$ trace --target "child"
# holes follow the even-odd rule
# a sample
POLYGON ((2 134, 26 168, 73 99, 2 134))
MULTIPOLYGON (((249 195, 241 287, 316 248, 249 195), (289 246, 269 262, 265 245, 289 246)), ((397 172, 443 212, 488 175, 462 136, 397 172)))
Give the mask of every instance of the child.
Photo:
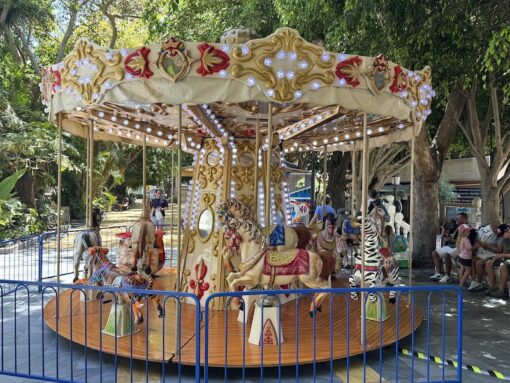
POLYGON ((459 262, 461 264, 461 268, 459 276, 460 280, 458 285, 462 288, 469 277, 471 273, 472 259, 472 245, 469 236, 471 232, 471 228, 466 224, 462 224, 457 228, 458 234, 456 246, 458 250, 459 262))

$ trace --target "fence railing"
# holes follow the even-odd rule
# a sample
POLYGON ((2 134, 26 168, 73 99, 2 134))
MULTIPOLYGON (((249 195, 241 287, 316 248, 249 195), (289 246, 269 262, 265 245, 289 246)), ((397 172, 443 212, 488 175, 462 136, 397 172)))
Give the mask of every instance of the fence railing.
MULTIPOLYGON (((366 289, 317 289, 271 290, 218 293, 203 298, 203 308, 194 294, 161 291, 4 280, 0 280, 0 286, 10 285, 13 293, 0 298, 0 374, 58 382, 100 382, 261 381, 338 381, 340 373, 344 382, 366 381, 369 368, 388 381, 462 382, 462 291, 454 286, 401 287, 366 289), (128 294, 142 300, 144 321, 136 326, 137 332, 130 332, 124 337, 116 337, 122 330, 119 324, 106 336, 107 320, 113 319, 116 324, 120 297, 128 294), (388 305, 389 319, 370 322, 360 311, 361 301, 353 301, 350 294, 357 293, 362 300, 370 299, 367 293, 375 293, 380 302, 390 290, 397 291, 395 305, 388 305), (167 315, 161 318, 156 317, 149 295, 158 295, 167 315), (318 292, 328 293, 319 313, 312 295, 318 292), (99 290, 103 293, 99 298, 85 301, 79 297, 93 298, 99 290), (413 333, 421 321, 420 337, 413 333), (448 366, 446 360, 455 360, 455 367, 448 366), (409 350, 408 356, 400 354, 402 348, 409 350), (237 310, 238 303, 243 303, 244 311, 237 310), (414 359, 417 352, 427 357, 414 359), (310 308, 317 309, 309 316, 310 308), (434 365, 434 359, 442 361, 434 365)), ((134 315, 132 306, 128 305, 129 318, 134 315)))
MULTIPOLYGON (((4 267, 0 268, 0 279, 31 281, 36 281, 40 282, 57 277, 57 244, 56 231, 20 238, 0 241, 0 264, 4 267)), ((61 233, 60 276, 72 275, 74 271, 73 255, 75 236, 84 229, 70 229, 61 233)), ((130 230, 130 225, 113 225, 100 229, 103 246, 109 248, 109 258, 115 263, 119 239, 114 235, 130 230)), ((164 241, 167 265, 176 266, 176 251, 172 247, 170 236, 166 234, 164 241)), ((3 286, 3 294, 13 292, 7 286, 3 286)), ((164 225, 163 230, 169 231, 171 225, 164 225)))

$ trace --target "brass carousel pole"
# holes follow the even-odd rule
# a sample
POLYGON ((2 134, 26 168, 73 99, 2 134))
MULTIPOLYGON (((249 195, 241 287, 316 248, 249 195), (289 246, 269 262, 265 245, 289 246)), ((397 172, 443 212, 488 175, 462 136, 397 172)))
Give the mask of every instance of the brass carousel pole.
POLYGON ((177 214, 177 237, 177 268, 176 287, 175 291, 180 291, 181 281, 181 255, 182 227, 181 196, 181 165, 182 157, 181 159, 182 143, 182 106, 183 105, 179 104, 178 111, 178 141, 177 164, 177 179, 176 183, 177 193, 177 205, 178 209, 177 214))
MULTIPOLYGON (((86 141, 86 156, 87 154, 86 161, 86 192, 85 190, 86 199, 85 204, 86 202, 86 214, 85 216, 86 220, 85 225, 88 229, 91 225, 89 221, 89 207, 90 209, 89 202, 90 188, 89 179, 89 175, 90 153, 90 138, 91 137, 87 136, 86 141)), ((92 125, 92 121, 91 119, 91 123, 92 125)))
POLYGON ((271 197, 270 193, 271 181, 271 167, 272 147, 273 143, 272 142, 272 104, 270 101, 268 104, 268 117, 267 140, 267 150, 265 180, 265 214, 266 234, 269 240, 271 224, 270 218, 271 197))
POLYGON ((146 186, 146 158, 147 152, 146 154, 147 147, 146 149, 147 143, 147 135, 143 133, 143 144, 142 149, 143 147, 142 156, 142 178, 143 190, 142 211, 142 216, 145 216, 146 212, 147 197, 146 186))
POLYGON ((175 191, 174 185, 175 181, 174 176, 175 176, 174 171, 174 149, 172 146, 171 153, 171 175, 170 204, 170 210, 171 208, 170 215, 171 219, 170 224, 170 268, 172 268, 173 260, 173 237, 174 229, 173 231, 174 219, 174 201, 173 203, 174 189, 175 191))
POLYGON ((57 268, 57 284, 60 283, 61 263, 61 216, 60 212, 61 206, 62 184, 62 175, 61 177, 62 166, 62 113, 59 113, 57 119, 58 117, 58 145, 57 168, 57 214, 56 219, 57 223, 56 236, 56 242, 57 252, 56 256, 57 268))
MULTIPOLYGON (((362 174, 362 199, 361 203, 362 219, 361 253, 362 257, 361 272, 361 287, 364 289, 365 285, 365 227, 367 208, 368 184, 368 162, 369 154, 368 147, 367 124, 367 120, 366 113, 363 113, 363 151, 362 174)), ((365 325, 366 320, 365 293, 361 293, 361 338, 362 345, 364 341, 364 335, 366 330, 365 325)))
POLYGON ((322 209, 323 227, 324 229, 326 212, 326 207, 327 181, 327 145, 324 145, 323 154, 324 157, 323 162, 323 188, 322 205, 322 209))
POLYGON ((88 227, 91 227, 93 224, 92 214, 93 210, 93 169, 94 147, 94 128, 95 124, 94 120, 91 120, 88 138, 89 146, 88 150, 89 154, 88 159, 89 159, 88 168, 88 181, 89 193, 87 197, 88 210, 88 214, 89 214, 87 218, 88 222, 88 227))
MULTIPOLYGON (((176 284, 175 291, 179 292, 181 288, 181 245, 182 237, 181 198, 181 165, 182 157, 181 159, 182 141, 182 105, 178 104, 178 135, 177 178, 176 186, 177 188, 177 200, 178 210, 177 215, 178 223, 177 221, 178 228, 177 249, 177 265, 176 284)), ((176 315, 175 332, 176 336, 175 341, 176 354, 181 352, 178 348, 180 344, 181 324, 181 306, 179 300, 176 303, 176 315)), ((195 309, 199 310, 200 306, 195 309)))
MULTIPOLYGON (((408 248, 409 254, 409 286, 412 286, 413 246, 414 234, 413 236, 414 222, 414 217, 413 213, 414 207, 414 177, 415 179, 414 171, 415 149, 415 145, 416 125, 413 125, 413 129, 411 141, 411 157, 410 180, 410 193, 409 197, 410 231, 408 248)), ((411 293, 409 293, 409 304, 411 300, 411 293)))
POLYGON ((258 171, 259 170, 258 165, 258 159, 260 143, 260 119, 257 119, 255 137, 255 158, 254 181, 254 209, 253 213, 255 217, 258 217, 257 213, 258 199, 258 180, 259 176, 258 171))
POLYGON ((353 147, 353 149, 351 153, 351 217, 355 217, 356 208, 355 193, 356 187, 355 189, 356 183, 356 170, 357 172, 356 165, 356 142, 354 142, 353 147))

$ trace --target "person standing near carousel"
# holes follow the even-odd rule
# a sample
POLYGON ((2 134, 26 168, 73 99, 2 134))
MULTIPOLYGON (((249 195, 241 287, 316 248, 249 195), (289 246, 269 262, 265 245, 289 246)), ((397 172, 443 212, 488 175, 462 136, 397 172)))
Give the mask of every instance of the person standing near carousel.
POLYGON ((151 200, 151 220, 156 228, 162 229, 165 219, 165 212, 168 208, 168 203, 166 199, 162 197, 162 190, 157 188, 156 193, 156 197, 151 200))

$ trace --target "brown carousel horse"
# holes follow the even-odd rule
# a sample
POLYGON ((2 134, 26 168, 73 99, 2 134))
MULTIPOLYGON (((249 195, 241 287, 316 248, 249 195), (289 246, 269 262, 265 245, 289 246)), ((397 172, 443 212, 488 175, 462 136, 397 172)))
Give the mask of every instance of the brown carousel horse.
POLYGON ((335 273, 339 270, 341 260, 340 255, 337 251, 337 241, 338 237, 336 223, 336 218, 333 213, 328 213, 324 218, 322 231, 320 228, 321 226, 319 222, 310 226, 311 237, 310 244, 311 250, 319 254, 326 253, 331 255, 335 260, 335 273))
MULTIPOLYGON (((231 290, 235 292, 238 286, 244 286, 248 289, 252 289, 259 285, 267 286, 286 285, 299 281, 309 288, 326 288, 331 287, 328 278, 333 270, 328 268, 317 253, 301 249, 292 249, 282 252, 277 250, 272 251, 268 248, 266 239, 259 226, 251 216, 247 207, 241 202, 235 199, 229 199, 222 204, 217 211, 221 223, 237 233, 239 241, 239 252, 241 259, 238 272, 231 272, 227 277, 227 281, 231 290)), ((310 315, 314 315, 315 309, 320 310, 320 304, 328 293, 316 293, 310 307, 310 315)))
MULTIPOLYGON (((137 273, 135 267, 131 272, 126 273, 121 270, 107 258, 108 249, 99 247, 88 248, 89 256, 89 267, 92 271, 92 275, 87 283, 91 285, 102 286, 109 286, 134 289, 148 290, 152 290, 153 286, 153 281, 150 268, 148 268, 142 273, 137 273)), ((133 312, 135 319, 135 323, 139 324, 143 322, 143 313, 141 301, 146 294, 121 293, 120 298, 127 303, 132 305, 133 312)), ((158 317, 164 317, 164 312, 158 296, 154 295, 147 295, 155 306, 158 313, 158 317)))

